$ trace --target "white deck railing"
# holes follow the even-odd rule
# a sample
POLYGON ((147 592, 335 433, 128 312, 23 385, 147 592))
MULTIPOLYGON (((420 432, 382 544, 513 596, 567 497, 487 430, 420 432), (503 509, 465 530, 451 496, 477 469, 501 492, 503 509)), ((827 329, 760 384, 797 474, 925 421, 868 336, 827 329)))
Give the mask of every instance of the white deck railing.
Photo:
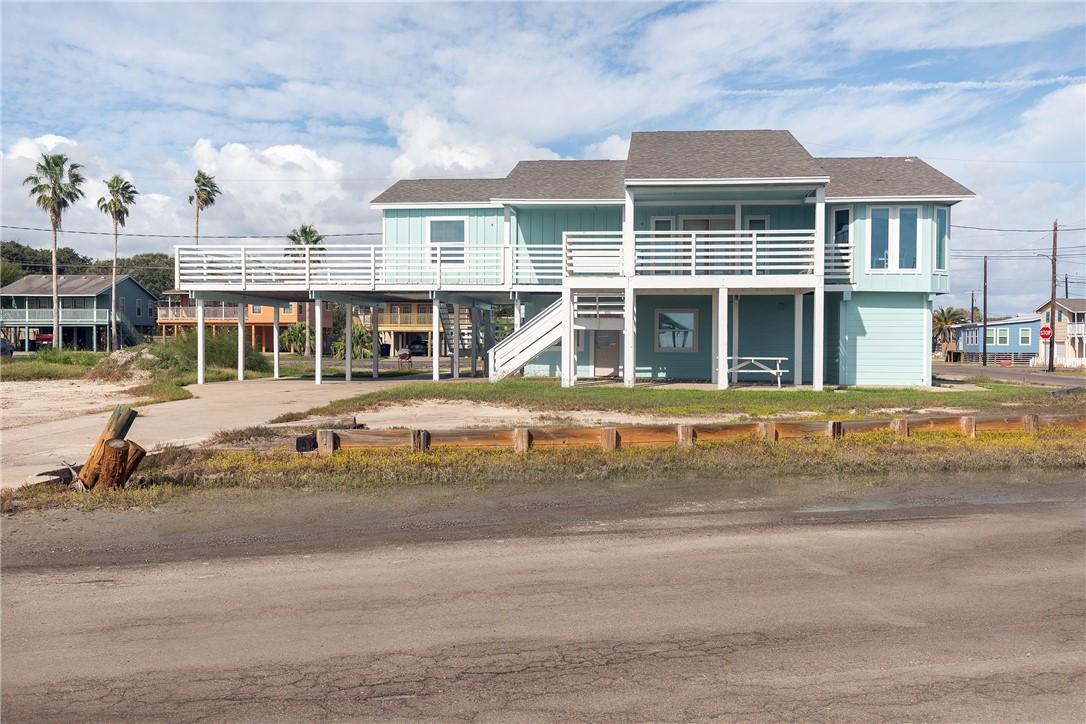
MULTIPOLYGON (((470 245, 443 247, 384 248, 377 246, 177 246, 174 272, 178 288, 251 291, 374 289, 380 286, 418 285, 432 287, 527 285, 559 285, 569 277, 768 275, 813 275, 815 266, 815 232, 811 230, 778 231, 636 232, 632 259, 626 259, 622 232, 565 232, 561 244, 516 244, 511 247, 470 245)), ((825 278, 846 281, 851 280, 852 249, 827 245, 825 278)))
MULTIPOLYGON (((811 230, 747 231, 638 231, 634 237, 633 275, 639 276, 793 275, 815 273, 815 232, 811 230)), ((566 276, 623 276, 626 264, 621 232, 567 232, 563 236, 566 276)))
POLYGON ((1086 323, 1069 323, 1067 326, 1067 337, 1079 337, 1086 336, 1086 323))
MULTIPOLYGON (((0 314, 0 320, 4 324, 51 324, 53 319, 53 309, 1 309, 0 314)), ((62 308, 60 315, 60 324, 105 324, 109 322, 110 312, 106 309, 80 309, 62 308)))

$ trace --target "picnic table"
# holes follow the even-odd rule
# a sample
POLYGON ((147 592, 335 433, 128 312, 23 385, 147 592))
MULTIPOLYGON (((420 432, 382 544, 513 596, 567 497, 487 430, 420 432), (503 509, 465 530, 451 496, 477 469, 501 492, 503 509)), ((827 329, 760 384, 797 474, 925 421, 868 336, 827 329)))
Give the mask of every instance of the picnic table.
POLYGON ((727 369, 729 373, 747 372, 752 373, 765 373, 775 376, 778 388, 781 388, 781 379, 783 374, 790 371, 781 368, 781 364, 789 358, 783 357, 765 357, 739 356, 737 357, 728 357, 730 365, 727 369))

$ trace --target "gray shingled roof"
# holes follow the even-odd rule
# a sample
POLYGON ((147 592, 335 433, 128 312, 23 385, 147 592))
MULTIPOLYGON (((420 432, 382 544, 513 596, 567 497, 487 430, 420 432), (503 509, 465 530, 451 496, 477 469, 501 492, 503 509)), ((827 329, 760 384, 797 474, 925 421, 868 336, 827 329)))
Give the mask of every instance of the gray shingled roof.
POLYGON ((503 183, 503 179, 408 179, 399 181, 370 202, 376 204, 391 204, 404 203, 408 204, 431 203, 486 203, 496 196, 503 183))
POLYGON ((951 197, 972 196, 973 192, 923 161, 914 157, 862 157, 858 158, 822 158, 816 159, 831 178, 826 190, 826 198, 901 197, 915 196, 934 197, 951 197))
POLYGON ((744 179, 798 177, 822 177, 826 175, 822 168, 788 131, 770 130, 736 131, 634 132, 631 137, 626 173, 627 179, 744 179))
POLYGON ((604 160, 543 160, 519 162, 505 180, 497 197, 507 199, 589 200, 595 199, 620 200, 624 198, 624 161, 604 160))
MULTIPOLYGON (((1068 311, 1076 313, 1086 313, 1086 299, 1082 298, 1056 298, 1057 305, 1062 307, 1068 311)), ((1047 300, 1034 311, 1041 312, 1049 310, 1050 301, 1047 300)))
MULTIPOLYGON (((94 296, 109 289, 111 284, 111 277, 107 275, 59 275, 58 280, 59 296, 94 296)), ((18 295, 37 296, 52 296, 52 275, 27 275, 0 289, 0 294, 14 296, 18 295)), ((128 276, 118 276, 118 284, 128 276)))

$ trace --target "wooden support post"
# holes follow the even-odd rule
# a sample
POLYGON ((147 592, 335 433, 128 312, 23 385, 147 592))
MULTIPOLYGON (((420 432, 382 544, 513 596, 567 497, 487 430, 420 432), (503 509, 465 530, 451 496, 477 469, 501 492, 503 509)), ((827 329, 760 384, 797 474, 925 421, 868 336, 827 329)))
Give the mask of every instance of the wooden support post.
POLYGON ((513 440, 514 452, 521 454, 526 454, 530 448, 531 438, 528 428, 515 428, 513 440))
POLYGON ((103 447, 101 460, 98 470, 97 480, 92 487, 96 489, 114 488, 123 477, 127 465, 128 449, 127 441, 120 439, 109 439, 103 447))
POLYGON ((894 418, 891 422, 891 430, 899 436, 905 438, 909 437, 909 423, 907 418, 894 418))
POLYGON ((412 450, 415 452, 425 452, 429 449, 430 443, 430 433, 425 430, 411 430, 411 438, 412 450))
POLYGON ((86 461, 80 470, 79 477, 88 489, 93 488, 98 480, 100 469, 107 444, 112 439, 124 440, 138 413, 126 405, 117 405, 99 437, 86 461))
POLYGON ((619 444, 617 427, 605 427, 600 429, 600 442, 602 450, 615 450, 619 444))
POLYGON ((759 432, 762 437, 770 441, 776 441, 777 437, 774 423, 768 422, 759 423, 759 432))
POLYGON ((964 416, 960 418, 960 428, 961 432, 964 436, 972 438, 976 436, 976 422, 975 417, 969 416, 964 416))
POLYGON ((677 437, 676 441, 678 445, 692 445, 694 440, 694 429, 692 425, 685 424, 677 425, 677 437))
POLYGON ((316 436, 317 450, 319 455, 324 456, 330 455, 337 447, 337 441, 335 431, 328 429, 321 429, 316 431, 316 436))
POLYGON ((1032 415, 1025 415, 1023 418, 1023 431, 1028 433, 1035 434, 1038 430, 1038 416, 1034 414, 1032 415))
POLYGON ((132 441, 127 441, 128 450, 127 455, 127 459, 123 479, 123 484, 127 486, 127 484, 146 455, 146 451, 143 447, 132 441))

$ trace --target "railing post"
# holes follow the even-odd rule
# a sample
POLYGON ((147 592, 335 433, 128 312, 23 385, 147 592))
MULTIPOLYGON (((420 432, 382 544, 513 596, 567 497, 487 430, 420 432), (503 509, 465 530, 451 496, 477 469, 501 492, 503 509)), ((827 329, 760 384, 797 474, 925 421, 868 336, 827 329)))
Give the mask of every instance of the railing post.
POLYGON ((175 246, 174 270, 175 274, 175 280, 174 289, 180 289, 180 258, 183 247, 179 246, 175 246))
POLYGON ((245 246, 240 247, 241 258, 241 262, 240 266, 241 270, 241 284, 243 291, 247 286, 247 252, 245 246))
POLYGON ((305 285, 307 292, 310 288, 311 284, 311 248, 307 246, 304 247, 305 261, 305 285))
POLYGON ((690 241, 690 275, 695 277, 698 273, 697 256, 697 234, 692 234, 690 241))
POLYGON ((757 232, 751 232, 750 236, 751 242, 751 252, 752 276, 757 276, 758 272, 758 236, 757 232))

